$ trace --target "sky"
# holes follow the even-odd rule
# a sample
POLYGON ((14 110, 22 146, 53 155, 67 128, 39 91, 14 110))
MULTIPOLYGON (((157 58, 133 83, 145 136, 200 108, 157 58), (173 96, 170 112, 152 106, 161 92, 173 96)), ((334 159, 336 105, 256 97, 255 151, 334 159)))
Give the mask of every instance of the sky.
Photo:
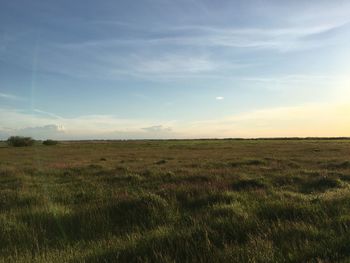
POLYGON ((0 140, 12 135, 31 136, 37 139, 133 139, 266 137, 350 136, 350 1, 298 0, 293 1, 231 0, 128 0, 77 0, 73 1, 63 0, 1 0, 0 5, 0 140))

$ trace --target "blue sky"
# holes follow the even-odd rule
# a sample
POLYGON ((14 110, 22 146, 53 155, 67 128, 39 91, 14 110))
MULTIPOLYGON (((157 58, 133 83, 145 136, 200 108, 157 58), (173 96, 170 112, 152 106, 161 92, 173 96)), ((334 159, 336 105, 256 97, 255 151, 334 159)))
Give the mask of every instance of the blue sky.
POLYGON ((348 100, 350 93, 350 1, 212 1, 189 0, 91 1, 84 0, 66 1, 20 1, 12 0, 0 2, 0 139, 12 135, 26 135, 41 139, 45 138, 68 139, 108 139, 235 137, 314 136, 350 136, 350 106, 348 100))

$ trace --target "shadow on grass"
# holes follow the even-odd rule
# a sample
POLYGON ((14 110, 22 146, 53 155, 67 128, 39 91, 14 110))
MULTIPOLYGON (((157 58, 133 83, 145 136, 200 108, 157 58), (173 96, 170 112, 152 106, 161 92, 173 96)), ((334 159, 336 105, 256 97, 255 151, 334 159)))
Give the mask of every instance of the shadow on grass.
POLYGON ((341 186, 341 182, 339 179, 331 177, 319 176, 320 177, 313 178, 306 181, 302 184, 301 188, 302 192, 306 193, 319 192, 324 192, 330 189, 336 188, 340 188, 341 186))
POLYGON ((261 189, 267 189, 268 187, 268 185, 260 179, 242 179, 238 181, 233 183, 232 185, 232 189, 238 191, 254 190, 261 189))
POLYGON ((61 244, 73 242, 80 240, 88 240, 100 238, 107 235, 119 235, 149 229, 161 225, 169 224, 176 219, 176 213, 164 199, 159 196, 152 194, 145 194, 139 196, 121 200, 110 200, 106 203, 91 205, 87 207, 83 207, 68 211, 63 208, 55 208, 33 211, 29 209, 19 215, 17 220, 27 226, 29 230, 31 229, 40 243, 50 246, 60 246, 61 244))

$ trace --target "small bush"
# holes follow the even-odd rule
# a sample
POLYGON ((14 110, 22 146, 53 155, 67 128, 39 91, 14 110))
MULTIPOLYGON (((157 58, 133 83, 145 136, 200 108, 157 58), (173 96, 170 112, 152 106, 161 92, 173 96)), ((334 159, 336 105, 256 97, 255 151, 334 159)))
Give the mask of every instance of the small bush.
POLYGON ((58 143, 58 141, 53 140, 49 139, 44 141, 43 140, 43 145, 50 146, 59 144, 58 143))
POLYGON ((34 140, 30 137, 12 136, 8 138, 7 143, 8 145, 16 147, 32 146, 34 144, 34 140))

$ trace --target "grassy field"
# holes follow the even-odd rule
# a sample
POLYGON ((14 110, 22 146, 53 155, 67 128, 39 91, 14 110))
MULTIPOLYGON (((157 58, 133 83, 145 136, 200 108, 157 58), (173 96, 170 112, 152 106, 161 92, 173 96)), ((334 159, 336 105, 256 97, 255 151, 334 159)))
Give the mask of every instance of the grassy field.
POLYGON ((0 262, 350 262, 350 140, 196 140, 192 141, 71 142, 63 142, 54 146, 39 145, 17 148, 0 145, 0 262))

